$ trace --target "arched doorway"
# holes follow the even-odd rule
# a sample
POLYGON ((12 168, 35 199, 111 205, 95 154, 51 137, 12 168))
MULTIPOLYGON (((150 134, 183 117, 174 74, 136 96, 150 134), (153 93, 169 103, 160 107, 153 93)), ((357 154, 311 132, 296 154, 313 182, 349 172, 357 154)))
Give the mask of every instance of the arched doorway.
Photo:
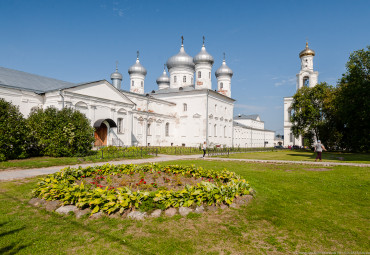
POLYGON ((95 141, 94 146, 107 146, 108 136, 108 128, 112 128, 117 127, 116 123, 111 119, 98 119, 94 124, 95 131, 94 135, 95 137, 95 141))

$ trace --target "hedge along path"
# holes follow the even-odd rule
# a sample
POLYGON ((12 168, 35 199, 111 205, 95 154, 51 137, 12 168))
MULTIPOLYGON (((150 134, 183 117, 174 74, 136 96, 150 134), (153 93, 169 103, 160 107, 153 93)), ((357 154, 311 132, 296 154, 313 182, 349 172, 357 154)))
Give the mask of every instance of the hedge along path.
POLYGON ((165 209, 171 207, 188 207, 206 204, 207 205, 231 205, 235 198, 245 195, 253 195, 254 192, 247 181, 241 178, 233 172, 225 170, 219 171, 192 166, 180 166, 176 165, 168 166, 163 166, 156 164, 145 165, 141 166, 133 165, 116 165, 107 164, 100 166, 81 168, 66 168, 56 173, 47 176, 41 179, 37 186, 33 191, 33 196, 47 200, 58 200, 65 204, 76 205, 79 209, 91 208, 91 214, 99 212, 110 214, 117 212, 122 213, 127 209, 137 209, 144 205, 148 208, 153 209, 165 209), (114 176, 140 174, 147 174, 155 174, 156 173, 168 175, 174 174, 197 179, 201 178, 206 179, 201 181, 195 185, 185 185, 183 189, 177 190, 171 190, 160 188, 150 191, 138 189, 134 191, 126 186, 115 187, 109 185, 104 187, 97 182, 86 182, 85 178, 97 180, 105 176, 114 176))

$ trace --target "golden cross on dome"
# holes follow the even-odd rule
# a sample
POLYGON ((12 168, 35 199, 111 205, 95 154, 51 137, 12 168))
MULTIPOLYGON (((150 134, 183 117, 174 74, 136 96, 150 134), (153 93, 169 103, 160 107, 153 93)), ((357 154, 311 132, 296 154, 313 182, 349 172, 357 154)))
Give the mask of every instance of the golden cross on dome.
POLYGON ((205 36, 203 36, 203 45, 204 47, 205 40, 205 36))
POLYGON ((137 59, 139 59, 139 50, 137 50, 137 59))
POLYGON ((182 42, 182 46, 183 44, 184 38, 185 37, 181 36, 182 42))

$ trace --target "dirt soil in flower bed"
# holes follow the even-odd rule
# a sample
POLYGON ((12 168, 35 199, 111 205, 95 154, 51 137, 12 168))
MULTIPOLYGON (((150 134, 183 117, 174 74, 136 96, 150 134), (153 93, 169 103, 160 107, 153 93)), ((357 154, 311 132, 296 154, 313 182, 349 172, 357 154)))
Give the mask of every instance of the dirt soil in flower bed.
POLYGON ((147 173, 143 174, 137 173, 128 174, 106 175, 97 175, 93 177, 87 177, 85 179, 82 175, 82 180, 76 181, 79 186, 82 181, 84 181, 84 184, 91 184, 91 188, 99 187, 112 189, 125 186, 130 188, 130 190, 135 191, 140 190, 153 191, 158 189, 171 190, 178 191, 183 189, 187 185, 193 186, 202 181, 216 182, 211 178, 196 178, 191 176, 187 177, 180 174, 167 174, 160 172, 156 173, 147 173))

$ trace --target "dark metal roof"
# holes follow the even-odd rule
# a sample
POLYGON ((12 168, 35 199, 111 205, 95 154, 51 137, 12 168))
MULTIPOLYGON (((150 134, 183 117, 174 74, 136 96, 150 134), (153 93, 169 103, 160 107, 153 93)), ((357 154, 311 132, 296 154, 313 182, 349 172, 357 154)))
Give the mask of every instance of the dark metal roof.
POLYGON ((72 83, 55 79, 37 75, 16 70, 0 67, 0 85, 15 88, 32 91, 38 93, 44 93, 49 91, 68 88, 76 86, 77 84, 72 83))

